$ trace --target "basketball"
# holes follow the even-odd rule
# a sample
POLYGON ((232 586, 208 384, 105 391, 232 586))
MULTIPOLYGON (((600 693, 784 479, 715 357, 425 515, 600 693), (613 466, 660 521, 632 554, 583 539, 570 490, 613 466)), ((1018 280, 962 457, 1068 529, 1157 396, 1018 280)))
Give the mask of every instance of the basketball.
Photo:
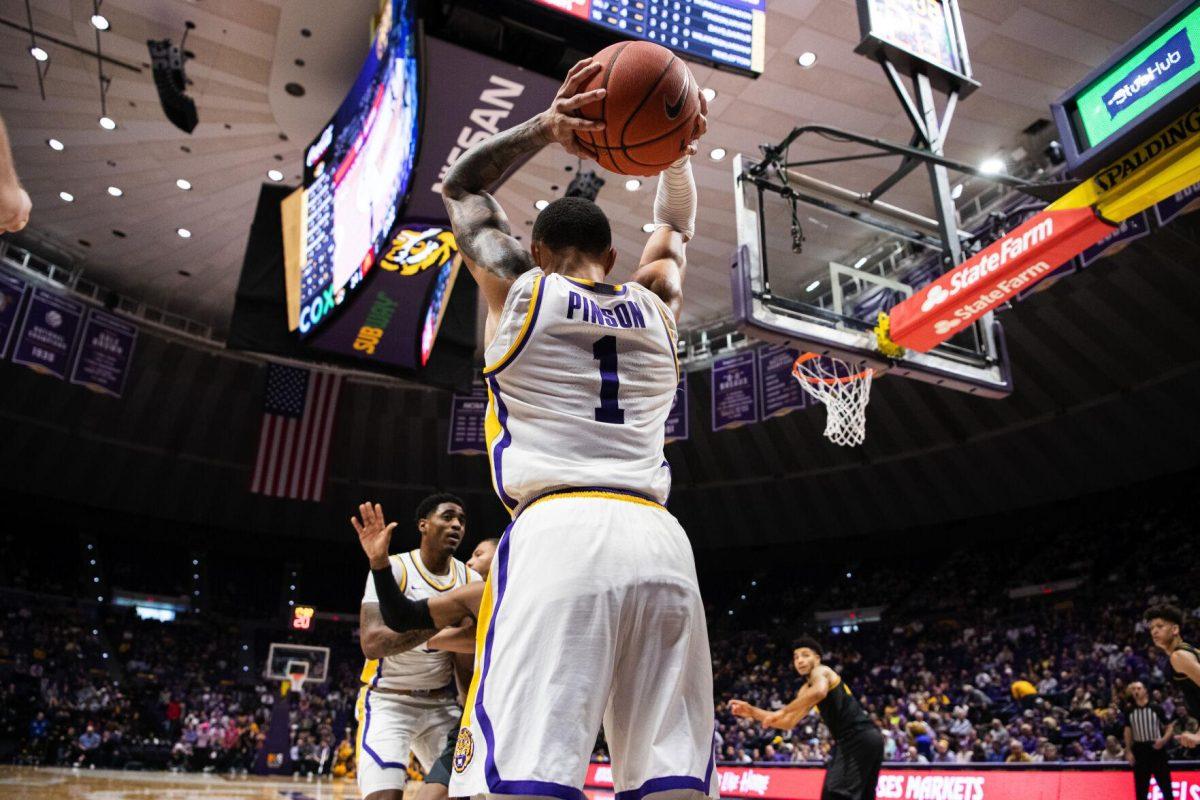
POLYGON ((701 107, 699 87, 691 71, 681 59, 666 48, 650 42, 633 41, 614 44, 600 51, 593 59, 603 67, 589 82, 580 88, 581 93, 603 87, 608 91, 602 100, 583 107, 577 113, 585 118, 605 121, 606 127, 601 131, 575 133, 584 146, 596 153, 596 160, 603 167, 621 175, 654 176, 684 155, 687 146, 695 137, 697 120, 701 107))

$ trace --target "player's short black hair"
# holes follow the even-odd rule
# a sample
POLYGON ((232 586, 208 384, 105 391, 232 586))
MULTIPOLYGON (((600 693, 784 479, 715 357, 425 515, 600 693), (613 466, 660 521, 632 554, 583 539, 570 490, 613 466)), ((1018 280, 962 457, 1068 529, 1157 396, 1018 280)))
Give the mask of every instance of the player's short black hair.
POLYGON ((1143 614, 1143 618, 1147 623, 1154 619, 1162 619, 1176 625, 1182 625, 1184 620, 1184 615, 1181 609, 1171 604, 1157 604, 1147 609, 1143 614))
POLYGON ((500 541, 499 537, 489 537, 481 540, 479 544, 489 543, 493 545, 498 547, 500 541))
POLYGON ((415 521, 418 523, 422 520, 427 518, 436 511, 439 506, 444 503, 451 503, 456 504, 465 511, 465 504, 458 496, 448 493, 436 493, 426 497, 418 504, 415 515, 415 521))
POLYGON ((532 239, 554 250, 574 248, 586 254, 599 255, 608 251, 612 243, 612 237, 610 223, 603 211, 593 202, 581 197, 564 197, 552 202, 537 215, 532 232, 532 239))
POLYGON ((796 639, 793 646, 793 650, 804 648, 809 649, 816 653, 819 657, 823 657, 823 649, 819 642, 814 638, 806 635, 796 639))

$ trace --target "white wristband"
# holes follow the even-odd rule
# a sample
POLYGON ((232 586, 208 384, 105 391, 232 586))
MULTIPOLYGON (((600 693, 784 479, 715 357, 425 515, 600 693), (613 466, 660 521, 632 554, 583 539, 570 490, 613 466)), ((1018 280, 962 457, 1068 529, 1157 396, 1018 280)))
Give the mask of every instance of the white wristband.
POLYGON ((654 204, 654 227, 668 227, 681 233, 685 241, 690 240, 694 234, 697 202, 697 192, 689 157, 685 156, 673 164, 661 173, 654 204))

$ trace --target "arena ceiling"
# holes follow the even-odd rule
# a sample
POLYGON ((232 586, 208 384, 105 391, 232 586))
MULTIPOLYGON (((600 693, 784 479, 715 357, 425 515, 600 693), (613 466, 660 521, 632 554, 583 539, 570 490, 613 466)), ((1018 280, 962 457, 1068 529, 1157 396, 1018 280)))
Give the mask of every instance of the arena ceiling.
MULTIPOLYGON (((302 148, 341 100, 361 61, 375 0, 338 0, 336 14, 318 0, 106 0, 102 9, 113 27, 99 36, 112 80, 107 97, 109 113, 119 124, 111 133, 99 128, 100 94, 95 55, 96 37, 90 0, 31 0, 33 25, 51 56, 41 99, 23 5, 13 0, 0 11, 0 109, 9 127, 19 171, 33 198, 34 213, 27 237, 109 287, 223 330, 227 324, 259 186, 270 169, 280 168, 287 182, 298 182, 302 148), (186 43, 196 58, 187 65, 201 121, 190 137, 167 122, 157 100, 144 43, 150 38, 180 38, 188 19, 196 24, 186 43), (292 81, 305 87, 300 98, 283 89, 292 81), (60 153, 46 146, 52 136, 67 145, 60 153), (176 188, 180 177, 192 183, 190 192, 176 188), (118 186, 124 195, 111 198, 108 186, 118 186), (193 234, 186 241, 176 234, 181 226, 193 234)), ((1163 0, 962 0, 967 38, 980 90, 958 108, 947 146, 948 155, 972 163, 1012 150, 1021 129, 1049 114, 1047 104, 1170 4, 1163 0)), ((769 3, 766 72, 758 81, 693 65, 699 83, 716 90, 705 153, 716 147, 753 154, 761 143, 779 139, 798 123, 819 122, 904 142, 911 132, 877 66, 853 53, 859 26, 850 0, 775 0, 769 3), (795 58, 807 50, 818 56, 812 69, 801 68, 795 58)), ((697 158, 701 228, 692 245, 685 326, 729 314, 727 263, 734 248, 731 158, 719 161, 697 158)), ((518 231, 527 235, 537 199, 553 199, 573 159, 549 149, 527 164, 499 193, 518 231)), ((653 181, 630 193, 616 175, 597 198, 614 222, 617 247, 630 259, 639 251, 651 213, 653 181)), ((829 261, 870 238, 868 231, 831 222, 810 232, 808 258, 829 261)), ((891 171, 888 162, 858 162, 810 170, 820 177, 865 191, 891 171)), ((893 189, 889 201, 927 214, 932 205, 920 170, 893 189)), ((805 144, 804 158, 819 158, 847 151, 805 144)))

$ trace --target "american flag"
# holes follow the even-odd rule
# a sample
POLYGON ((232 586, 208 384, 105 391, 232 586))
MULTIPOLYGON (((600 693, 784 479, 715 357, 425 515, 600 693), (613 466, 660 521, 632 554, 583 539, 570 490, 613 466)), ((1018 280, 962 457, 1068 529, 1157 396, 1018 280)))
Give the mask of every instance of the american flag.
POLYGON ((318 501, 322 499, 326 475, 329 448, 341 383, 340 375, 269 363, 262 426, 251 491, 269 496, 318 501))

